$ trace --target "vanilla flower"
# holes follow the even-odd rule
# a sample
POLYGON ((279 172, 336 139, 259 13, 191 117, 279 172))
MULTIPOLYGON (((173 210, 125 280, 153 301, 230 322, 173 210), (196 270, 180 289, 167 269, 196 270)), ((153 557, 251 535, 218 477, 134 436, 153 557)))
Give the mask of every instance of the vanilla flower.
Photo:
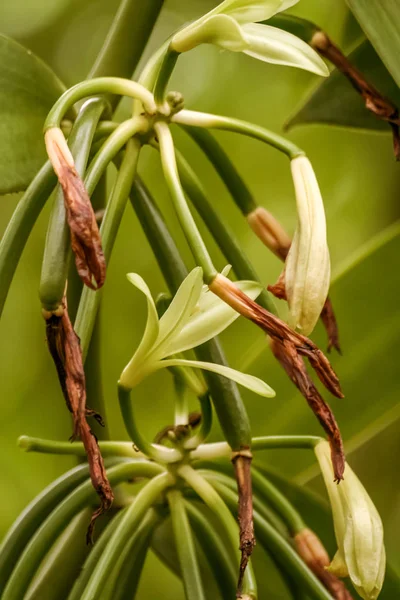
MULTIPOLYGON (((272 397, 276 394, 266 383, 255 377, 222 365, 194 360, 188 360, 175 356, 204 343, 219 334, 231 324, 239 315, 238 313, 209 291, 207 286, 203 286, 202 268, 196 267, 185 279, 176 293, 169 307, 159 320, 156 307, 148 287, 142 278, 136 274, 129 274, 128 279, 136 287, 145 294, 147 300, 148 316, 143 338, 133 357, 123 371, 119 383, 123 387, 131 389, 140 383, 145 377, 162 368, 174 366, 203 369, 226 377, 262 396, 272 397)), ((262 290, 262 285, 252 281, 239 281, 236 285, 252 299, 256 298, 262 290)))
POLYGON ((225 0, 213 10, 175 34, 172 39, 170 49, 179 53, 185 52, 203 43, 211 43, 224 49, 236 52, 242 52, 265 62, 292 66, 310 71, 319 75, 326 76, 330 73, 325 64, 318 54, 306 43, 294 35, 278 28, 259 23, 295 4, 299 0, 225 0))

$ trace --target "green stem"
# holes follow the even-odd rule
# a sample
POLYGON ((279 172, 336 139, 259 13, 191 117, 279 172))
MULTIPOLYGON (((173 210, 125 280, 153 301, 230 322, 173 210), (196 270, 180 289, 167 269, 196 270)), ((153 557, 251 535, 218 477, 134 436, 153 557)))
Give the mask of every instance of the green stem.
POLYGON ((179 53, 173 50, 169 47, 167 51, 164 56, 155 84, 154 89, 154 97, 157 105, 163 105, 165 100, 165 96, 166 88, 169 82, 171 76, 174 69, 179 56, 179 53))
MULTIPOLYGON (((243 251, 232 230, 224 223, 207 198, 207 195, 195 173, 182 155, 179 153, 176 154, 179 173, 184 188, 189 198, 209 230, 227 260, 232 266, 238 278, 261 281, 251 263, 243 251)), ((277 314, 277 309, 269 293, 264 289, 258 298, 258 303, 264 308, 273 314, 277 314)))
POLYGON ((118 395, 121 413, 124 421, 125 427, 131 439, 135 445, 143 454, 152 458, 156 461, 168 463, 175 462, 181 459, 182 455, 178 450, 166 448, 162 446, 157 447, 154 445, 149 443, 142 435, 137 427, 133 412, 131 396, 131 391, 118 384, 118 395))
POLYGON ((304 155, 304 151, 288 140, 277 134, 257 125, 241 120, 228 117, 193 111, 183 110, 172 117, 172 121, 183 125, 213 129, 225 130, 241 134, 256 139, 273 147, 277 150, 287 155, 289 159, 304 155))
MULTIPOLYGON (((73 517, 85 507, 97 503, 97 496, 89 478, 64 499, 51 513, 27 545, 13 571, 4 591, 4 600, 21 600, 24 596, 32 578, 37 570, 48 550, 73 517)), ((142 460, 129 460, 119 459, 121 463, 109 469, 107 474, 110 484, 115 486, 124 481, 128 481, 134 477, 154 477, 164 470, 161 466, 142 460)))
MULTIPOLYGON (((21 436, 18 440, 18 444, 20 448, 27 452, 35 452, 58 455, 71 455, 81 457, 86 457, 86 452, 82 442, 63 442, 43 439, 27 436, 21 436)), ((128 457, 132 458, 143 457, 145 456, 135 450, 131 442, 115 441, 99 441, 99 447, 104 457, 128 457)))
MULTIPOLYGON (((69 225, 67 221, 63 190, 59 184, 49 222, 42 266, 39 294, 43 308, 51 311, 56 309, 61 303, 65 289, 65 285, 68 275, 69 260, 71 254, 69 225)), ((93 98, 83 106, 72 129, 69 139, 70 148, 74 158, 76 170, 81 177, 85 171, 93 138, 98 123, 104 108, 103 100, 99 98, 93 98)))
POLYGON ((177 373, 173 376, 174 382, 175 395, 174 400, 174 426, 187 425, 188 421, 189 409, 187 399, 187 388, 185 383, 179 373, 177 373))
MULTIPOLYGON (((251 443, 252 451, 274 449, 314 449, 315 445, 319 443, 323 438, 318 436, 292 435, 284 436, 265 436, 252 438, 251 443)), ((218 442, 203 445, 202 447, 195 450, 191 455, 193 459, 208 459, 230 457, 231 450, 226 442, 218 442)))
MULTIPOLYGON (((137 177, 131 196, 131 201, 163 275, 171 293, 175 293, 188 272, 162 216, 148 190, 141 180, 137 177)), ((237 385, 230 380, 210 373, 204 373, 218 418, 225 436, 232 449, 238 450, 251 444, 251 432, 249 419, 237 385)), ((222 347, 217 337, 196 348, 195 353, 199 360, 228 365, 222 347)))
POLYGON ((82 533, 85 529, 92 513, 88 507, 73 519, 51 549, 40 568, 38 575, 34 579, 33 584, 26 595, 25 600, 58 600, 67 596, 71 587, 71 583, 78 575, 88 553, 89 549, 83 542, 82 537, 82 533))
POLYGON ((156 526, 159 524, 162 517, 156 510, 150 509, 145 516, 141 525, 134 533, 129 541, 124 552, 121 567, 118 573, 114 588, 110 600, 126 600, 127 596, 127 591, 129 591, 129 599, 135 598, 148 551, 150 546, 152 535, 156 526))
POLYGON ((116 515, 106 527, 97 540, 94 546, 86 560, 82 568, 79 576, 76 580, 71 590, 67 600, 80 600, 83 592, 90 578, 92 573, 100 558, 109 540, 122 518, 127 509, 125 508, 116 515))
MULTIPOLYGON (((136 170, 141 144, 136 138, 132 138, 128 143, 124 158, 108 203, 106 209, 100 230, 104 255, 108 264, 109 264, 113 247, 125 208, 136 170)), ((91 290, 85 286, 82 293, 74 326, 76 332, 80 339, 83 358, 85 359, 89 345, 101 296, 100 292, 91 290)))
POLYGON ((2 541, 0 548, 0 596, 4 587, 24 549, 36 531, 54 508, 82 482, 89 477, 89 470, 87 465, 80 465, 69 471, 53 482, 38 495, 24 510, 18 517, 2 541))
POLYGON ((59 128, 62 120, 67 111, 77 102, 87 97, 104 93, 126 96, 139 99, 143 104, 149 114, 156 114, 156 107, 153 95, 141 85, 133 81, 116 77, 100 77, 89 81, 85 81, 75 85, 65 92, 57 101, 47 116, 44 127, 44 131, 54 127, 59 128))
POLYGON ((56 184, 57 179, 52 166, 48 160, 35 177, 18 203, 4 234, 0 242, 0 316, 1 316, 12 280, 26 243, 34 225, 40 213, 56 184))
POLYGON ((184 130, 196 143, 204 153, 207 158, 212 164, 224 183, 241 212, 246 215, 256 209, 257 205, 248 187, 225 151, 219 143, 207 129, 195 127, 181 126, 184 130))
POLYGON ((231 600, 234 596, 236 589, 236 572, 229 553, 224 542, 209 521, 199 509, 191 502, 185 501, 186 510, 189 517, 190 523, 201 546, 214 576, 214 578, 220 589, 221 595, 224 600, 231 600))
POLYGON ((110 574, 119 556, 128 542, 132 534, 141 522, 144 516, 149 509, 166 489, 174 483, 174 478, 167 472, 159 474, 146 484, 138 493, 127 510, 110 539, 94 570, 87 586, 81 597, 81 600, 92 600, 98 597, 110 574))
POLYGON ((162 122, 156 122, 154 128, 159 140, 162 165, 165 179, 177 214, 181 225, 196 261, 203 269, 204 279, 206 283, 210 283, 215 277, 217 273, 207 249, 201 237, 187 203, 180 181, 176 163, 174 145, 173 140, 168 125, 162 122))
MULTIPOLYGON (((332 597, 310 570, 299 556, 286 540, 264 519, 260 515, 257 511, 254 511, 254 519, 256 530, 256 535, 260 544, 265 547, 267 551, 272 553, 284 572, 288 572, 292 576, 298 587, 303 588, 312 600, 332 600, 332 597)), ((235 492, 229 489, 224 485, 217 481, 213 481, 213 486, 224 500, 233 514, 237 513, 237 498, 235 492)))
POLYGON ((180 490, 174 489, 167 492, 167 498, 170 510, 174 535, 185 592, 186 600, 205 600, 205 595, 201 578, 197 555, 184 500, 180 490))
POLYGON ((201 409, 201 423, 199 431, 185 444, 185 449, 188 450, 194 448, 196 448, 206 440, 209 435, 211 431, 212 425, 212 408, 209 391, 208 393, 202 395, 198 397, 200 403, 201 409))
MULTIPOLYGON (((229 510, 225 503, 216 491, 213 486, 209 483, 189 465, 182 465, 176 472, 198 495, 209 508, 216 514, 227 533, 237 558, 237 564, 239 565, 239 555, 237 547, 238 543, 238 527, 229 510)), ((251 564, 250 560, 244 574, 243 583, 243 592, 248 594, 250 598, 257 599, 257 586, 251 564)))

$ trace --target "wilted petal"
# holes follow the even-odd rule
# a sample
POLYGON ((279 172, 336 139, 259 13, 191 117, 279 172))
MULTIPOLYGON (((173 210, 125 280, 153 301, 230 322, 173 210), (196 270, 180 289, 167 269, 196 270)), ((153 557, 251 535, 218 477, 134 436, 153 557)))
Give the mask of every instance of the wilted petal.
POLYGON ((292 174, 295 187, 298 218, 298 224, 286 262, 285 277, 285 283, 290 312, 290 322, 293 328, 299 328, 304 335, 311 333, 320 315, 328 294, 330 279, 330 261, 326 235, 326 227, 324 207, 318 184, 310 162, 306 157, 300 156, 291 161, 292 174))
POLYGON ((329 71, 323 60, 319 56, 309 45, 296 36, 278 28, 256 23, 251 23, 242 26, 243 34, 248 43, 248 48, 243 50, 244 53, 263 61, 270 63, 296 67, 302 69, 315 73, 322 76, 329 76, 329 71))
POLYGON ((186 52, 201 44, 208 43, 217 45, 231 51, 243 51, 247 46, 247 42, 237 21, 229 16, 221 14, 217 14, 197 21, 185 28, 175 34, 171 41, 171 48, 175 51, 181 53, 186 52))

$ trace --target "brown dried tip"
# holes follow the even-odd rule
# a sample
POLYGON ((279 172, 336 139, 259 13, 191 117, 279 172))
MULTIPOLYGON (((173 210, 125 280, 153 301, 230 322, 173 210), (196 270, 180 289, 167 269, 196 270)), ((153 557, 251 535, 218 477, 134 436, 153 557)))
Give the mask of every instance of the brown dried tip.
POLYGON ((396 160, 400 160, 400 142, 399 131, 400 121, 398 108, 388 99, 383 96, 371 83, 366 80, 364 76, 348 59, 323 31, 319 31, 313 35, 311 42, 311 46, 336 66, 338 70, 342 72, 349 81, 355 90, 361 95, 365 102, 366 109, 373 113, 376 118, 388 122, 392 130, 393 136, 393 144, 396 160))
POLYGON ((69 318, 66 299, 65 297, 61 307, 55 313, 46 315, 46 334, 49 349, 56 367, 61 387, 67 406, 73 417, 74 429, 72 438, 78 437, 82 440, 87 456, 92 484, 100 499, 100 507, 93 513, 87 534, 87 542, 91 543, 94 526, 96 519, 111 507, 114 497, 110 484, 107 477, 102 456, 96 438, 87 422, 87 416, 94 416, 98 421, 102 422, 101 416, 86 407, 86 391, 85 376, 79 339, 74 330, 69 318))
POLYGON ((345 466, 345 459, 342 440, 339 428, 329 405, 325 402, 312 381, 307 371, 303 360, 299 355, 295 345, 289 340, 282 340, 273 339, 271 342, 271 348, 274 355, 298 389, 306 399, 310 407, 320 422, 328 437, 330 444, 333 467, 336 481, 342 480, 345 466))
POLYGON ((345 587, 344 583, 326 569, 330 563, 329 557, 321 541, 312 530, 306 528, 294 536, 294 541, 297 552, 304 562, 322 583, 335 600, 352 600, 352 596, 345 587))
POLYGON ((232 282, 221 274, 218 274, 209 286, 210 290, 218 296, 238 312, 253 322, 274 340, 282 341, 286 340, 290 342, 295 349, 297 354, 303 356, 307 357, 311 365, 326 388, 335 396, 341 398, 343 397, 339 380, 328 360, 320 349, 308 338, 294 331, 283 321, 263 308, 251 299, 232 282))
POLYGON ((160 431, 156 435, 154 439, 154 444, 160 444, 166 438, 170 438, 171 434, 176 440, 182 440, 189 435, 192 430, 200 425, 202 418, 201 413, 197 412, 193 412, 189 414, 188 420, 188 424, 184 424, 175 426, 173 425, 169 425, 165 427, 160 431))
POLYGON ((46 148, 64 193, 64 201, 71 238, 71 246, 75 256, 75 261, 78 273, 83 282, 92 289, 100 288, 104 284, 106 273, 106 265, 101 243, 101 238, 96 219, 89 196, 81 179, 75 168, 74 163, 62 132, 55 127, 46 131, 46 148))
POLYGON ((239 505, 238 506, 238 518, 240 533, 240 543, 241 557, 238 582, 237 587, 237 597, 242 598, 241 593, 244 575, 250 557, 253 551, 256 541, 254 533, 253 514, 253 501, 252 490, 251 467, 252 455, 250 449, 244 449, 233 454, 232 461, 234 467, 238 490, 239 505))

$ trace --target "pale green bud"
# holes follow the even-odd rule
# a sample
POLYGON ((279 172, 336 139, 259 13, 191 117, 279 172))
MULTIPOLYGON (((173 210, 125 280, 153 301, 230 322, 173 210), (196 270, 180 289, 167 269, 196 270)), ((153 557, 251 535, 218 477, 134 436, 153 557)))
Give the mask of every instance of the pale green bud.
POLYGON ((314 449, 321 469, 330 500, 332 510, 336 540, 338 545, 338 550, 329 568, 331 572, 340 577, 349 576, 359 595, 365 600, 375 600, 380 593, 383 583, 386 563, 382 522, 377 510, 364 487, 350 467, 346 464, 343 481, 338 484, 334 483, 334 475, 330 455, 330 447, 328 442, 322 440, 314 449))
POLYGON ((298 216, 298 222, 293 241, 286 260, 285 277, 285 284, 290 313, 290 325, 300 330, 302 334, 309 335, 313 329, 319 317, 328 293, 330 281, 330 260, 326 234, 326 225, 324 207, 317 180, 310 162, 305 156, 298 156, 291 161, 291 167, 295 190, 298 216))

